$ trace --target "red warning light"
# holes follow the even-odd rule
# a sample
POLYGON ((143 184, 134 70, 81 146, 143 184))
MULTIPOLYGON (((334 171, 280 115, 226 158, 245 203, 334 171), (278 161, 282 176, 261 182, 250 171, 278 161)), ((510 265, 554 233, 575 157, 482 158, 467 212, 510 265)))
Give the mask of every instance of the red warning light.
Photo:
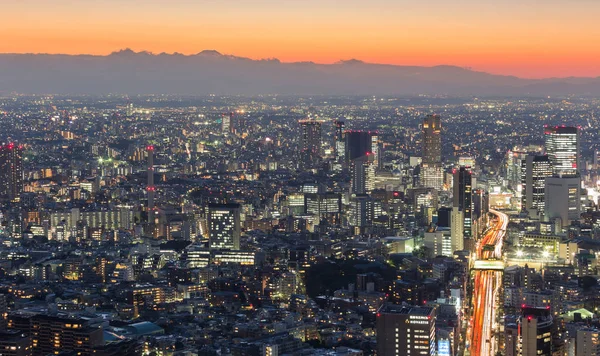
POLYGON ((148 145, 147 147, 146 145, 146 150, 148 151, 152 151, 154 150, 154 146, 152 145, 148 145))

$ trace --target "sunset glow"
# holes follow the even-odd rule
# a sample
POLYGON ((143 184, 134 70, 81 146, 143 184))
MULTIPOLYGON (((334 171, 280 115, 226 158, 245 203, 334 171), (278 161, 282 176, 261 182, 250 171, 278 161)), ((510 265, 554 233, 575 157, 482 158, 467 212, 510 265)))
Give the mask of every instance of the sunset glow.
POLYGON ((456 65, 494 73, 531 77, 600 76, 600 47, 596 44, 600 34, 600 27, 596 25, 600 2, 583 0, 566 1, 552 0, 541 3, 533 0, 515 1, 470 0, 452 1, 381 0, 361 1, 308 0, 304 1, 245 0, 203 1, 179 0, 118 0, 68 1, 25 0, 3 2, 3 21, 0 33, 0 53, 17 53, 105 54, 125 48, 141 51, 193 54, 205 49, 213 49, 222 53, 253 58, 277 58, 284 62, 301 61, 332 63, 342 59, 356 58, 367 62, 409 65, 456 65))

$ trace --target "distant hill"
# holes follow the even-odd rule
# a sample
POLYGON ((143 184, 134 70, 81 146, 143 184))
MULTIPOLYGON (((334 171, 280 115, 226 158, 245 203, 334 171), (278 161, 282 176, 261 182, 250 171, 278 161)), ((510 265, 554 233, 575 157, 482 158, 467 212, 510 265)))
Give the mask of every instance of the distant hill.
POLYGON ((481 96, 498 95, 600 95, 600 78, 556 78, 539 80, 523 79, 511 76, 494 75, 453 66, 439 66, 429 67, 371 64, 356 60, 341 61, 334 64, 318 64, 310 62, 283 63, 276 59, 255 60, 223 54, 213 50, 206 50, 193 55, 140 52, 125 49, 106 56, 30 54, 0 54, 0 92, 71 94, 129 94, 240 95, 275 94, 322 95, 413 95, 420 94, 477 95, 481 96))

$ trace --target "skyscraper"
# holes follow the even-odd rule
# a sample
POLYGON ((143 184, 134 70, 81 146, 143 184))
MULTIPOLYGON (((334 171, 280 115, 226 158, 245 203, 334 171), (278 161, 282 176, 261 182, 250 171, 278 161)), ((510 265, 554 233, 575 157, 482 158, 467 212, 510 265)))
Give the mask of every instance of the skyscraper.
POLYGON ((386 304, 378 311, 376 323, 377 335, 377 354, 394 356, 407 355, 415 356, 422 355, 435 355, 436 349, 435 345, 436 335, 436 312, 435 308, 429 307, 407 306, 386 304))
POLYGON ((425 163, 441 163, 441 120, 439 115, 427 115, 424 119, 422 124, 423 136, 422 149, 423 147, 422 162, 425 163))
POLYGON ((523 160, 522 177, 522 208, 526 210, 533 209, 540 211, 544 211, 545 205, 545 184, 546 178, 551 177, 553 173, 551 164, 548 155, 529 155, 523 160))
POLYGON ((208 204, 208 211, 209 245, 209 249, 228 249, 239 250, 240 246, 240 204, 208 204))
POLYGON ((552 343, 553 319, 549 309, 545 308, 539 308, 525 307, 522 311, 522 315, 519 322, 521 339, 520 348, 520 355, 537 355, 552 356, 552 343))
POLYGON ((472 237, 472 173, 469 167, 461 167, 453 171, 453 176, 454 184, 453 207, 457 209, 457 211, 462 213, 463 229, 463 233, 465 237, 472 237))
POLYGON ((420 185, 424 187, 429 187, 441 190, 443 186, 443 174, 441 156, 441 120, 439 115, 427 115, 423 121, 422 128, 423 132, 422 145, 422 160, 420 178, 420 185))
POLYGON ((374 160, 375 154, 368 153, 356 159, 352 162, 351 171, 352 171, 351 182, 351 194, 370 194, 373 189, 374 178, 375 174, 375 162, 374 160))
POLYGON ((336 163, 343 166, 346 152, 345 132, 344 131, 345 123, 339 120, 335 120, 335 155, 336 163))
POLYGON ((0 194, 2 197, 11 201, 19 201, 21 193, 23 192, 23 175, 22 156, 23 148, 13 143, 10 143, 0 146, 0 194))
POLYGON ((300 165, 301 169, 313 169, 317 167, 320 161, 321 155, 321 122, 319 121, 307 119, 299 121, 301 127, 300 150, 300 165))
POLYGON ((222 114, 221 125, 221 132, 226 135, 230 134, 234 130, 233 119, 233 112, 231 113, 226 113, 222 114))
POLYGON ((154 198, 156 189, 154 185, 154 149, 155 149, 153 145, 146 146, 147 158, 147 188, 146 186, 148 200, 147 207, 149 213, 154 207, 154 198))
POLYGON ((377 132, 371 131, 350 130, 345 132, 346 165, 351 166, 354 160, 367 154, 368 153, 373 155, 372 159, 376 168, 381 168, 382 161, 380 156, 382 152, 381 143, 377 132))
POLYGON ((545 201, 544 210, 546 217, 551 220, 560 219, 562 226, 567 226, 572 221, 580 219, 581 211, 581 188, 580 177, 576 176, 568 177, 548 177, 545 181, 545 201))
POLYGON ((556 176, 574 176, 579 175, 579 138, 577 127, 556 126, 545 128, 545 146, 546 152, 552 165, 553 173, 556 176))

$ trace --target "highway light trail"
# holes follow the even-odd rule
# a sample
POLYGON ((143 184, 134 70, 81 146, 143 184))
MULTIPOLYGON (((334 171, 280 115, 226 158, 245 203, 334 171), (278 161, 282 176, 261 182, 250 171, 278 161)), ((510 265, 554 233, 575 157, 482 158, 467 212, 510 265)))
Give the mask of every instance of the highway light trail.
MULTIPOLYGON (((469 345, 469 350, 471 355, 480 356, 485 356, 494 355, 496 351, 496 343, 494 339, 494 331, 496 328, 496 305, 497 295, 502 279, 502 271, 480 270, 476 270, 474 277, 474 288, 472 302, 472 312, 471 321, 467 333, 467 339, 470 340, 469 345)), ((493 210, 489 211, 496 216, 490 223, 491 227, 477 244, 476 253, 478 260, 498 260, 502 258, 502 245, 508 222, 508 216, 500 212, 493 210)))

